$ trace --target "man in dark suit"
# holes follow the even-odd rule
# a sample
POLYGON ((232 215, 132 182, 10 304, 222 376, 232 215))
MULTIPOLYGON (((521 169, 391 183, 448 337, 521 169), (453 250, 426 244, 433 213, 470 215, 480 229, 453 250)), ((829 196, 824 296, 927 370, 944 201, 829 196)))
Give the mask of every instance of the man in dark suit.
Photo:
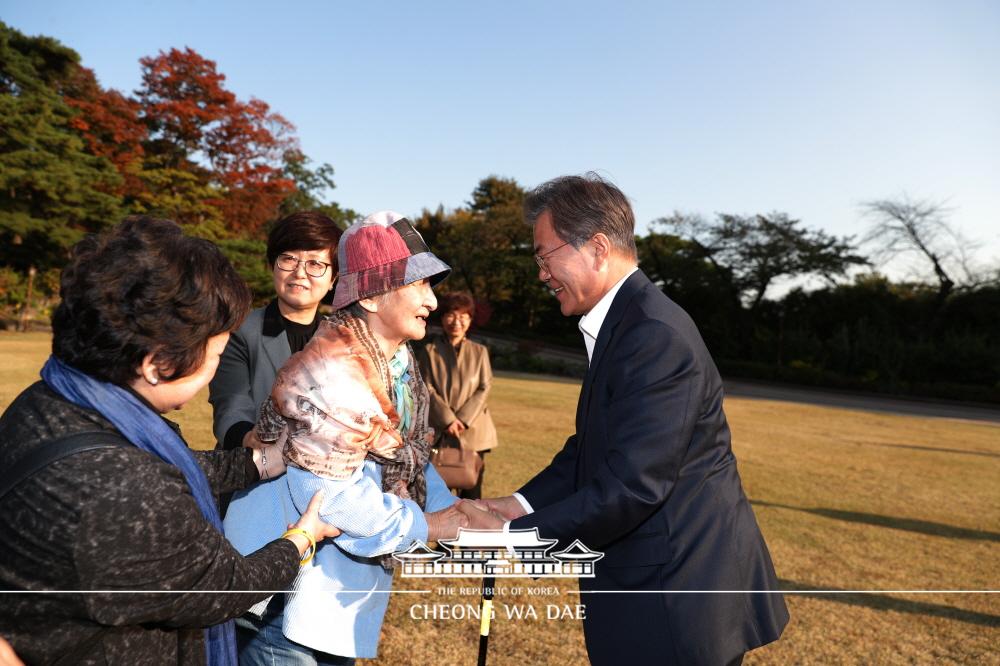
POLYGON ((566 546, 575 538, 606 556, 596 564, 596 577, 581 579, 582 602, 587 606, 584 627, 588 652, 592 663, 739 664, 746 651, 778 639, 789 618, 768 551, 742 487, 723 409, 723 388, 719 374, 691 318, 637 270, 633 212, 624 194, 594 174, 552 179, 526 195, 525 216, 532 225, 539 276, 559 302, 563 316, 578 315, 590 362, 578 404, 575 432, 549 465, 512 496, 483 501, 491 510, 510 521, 510 529, 537 528, 542 538, 557 538, 566 546))

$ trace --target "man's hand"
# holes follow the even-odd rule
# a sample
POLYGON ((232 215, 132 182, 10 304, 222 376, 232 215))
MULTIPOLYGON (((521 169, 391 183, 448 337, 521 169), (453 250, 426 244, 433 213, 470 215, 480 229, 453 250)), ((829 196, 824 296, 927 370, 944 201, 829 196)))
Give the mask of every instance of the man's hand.
POLYGON ((453 437, 457 438, 468 428, 460 420, 456 419, 446 428, 445 432, 453 437))
POLYGON ((428 541, 436 541, 447 538, 453 538, 457 536, 459 527, 469 527, 469 517, 459 509, 460 502, 442 510, 424 514, 428 527, 428 541))
POLYGON ((490 498, 478 500, 480 504, 485 505, 486 508, 498 514, 506 520, 513 520, 527 514, 523 506, 513 495, 497 498, 490 498))
POLYGON ((469 519, 469 523, 468 527, 476 529, 493 530, 499 531, 502 530, 506 520, 503 516, 474 501, 463 500, 458 503, 459 508, 469 519))

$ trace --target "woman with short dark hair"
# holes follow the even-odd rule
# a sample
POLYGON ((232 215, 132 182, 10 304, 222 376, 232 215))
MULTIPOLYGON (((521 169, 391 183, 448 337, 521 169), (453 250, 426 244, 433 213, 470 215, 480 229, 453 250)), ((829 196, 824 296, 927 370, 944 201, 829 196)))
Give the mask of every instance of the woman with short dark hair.
POLYGON ((0 589, 26 592, 6 595, 0 607, 0 632, 27 663, 236 663, 235 643, 231 620, 274 589, 286 587, 298 573, 300 558, 320 539, 340 533, 317 518, 318 497, 290 531, 243 558, 223 536, 214 494, 244 488, 260 479, 262 457, 257 451, 191 452, 176 425, 159 415, 179 408, 209 383, 229 336, 250 310, 250 291, 220 251, 208 241, 188 237, 172 222, 145 217, 130 218, 107 233, 80 241, 61 279, 61 301, 53 317, 53 353, 42 370, 42 378, 19 395, 0 419, 0 589))
MULTIPOLYGON (((259 408, 269 394, 278 370, 292 354, 302 350, 315 333, 319 323, 319 305, 333 287, 338 273, 337 248, 342 231, 329 217, 314 211, 302 211, 286 216, 276 223, 268 237, 266 257, 273 278, 276 297, 267 306, 254 310, 232 337, 222 357, 218 371, 210 386, 210 401, 213 407, 213 429, 220 446, 230 449, 252 444, 252 431, 259 408)), ((266 453, 270 457, 281 457, 276 447, 266 453)))
MULTIPOLYGON (((443 295, 439 300, 443 335, 435 337, 424 346, 419 356, 421 369, 426 381, 430 397, 429 422, 437 434, 436 446, 460 446, 484 456, 498 445, 496 431, 487 403, 493 377, 487 348, 466 338, 475 313, 475 303, 471 295, 463 291, 443 295)), ((473 487, 457 489, 460 498, 467 499, 481 499, 484 465, 473 487)))

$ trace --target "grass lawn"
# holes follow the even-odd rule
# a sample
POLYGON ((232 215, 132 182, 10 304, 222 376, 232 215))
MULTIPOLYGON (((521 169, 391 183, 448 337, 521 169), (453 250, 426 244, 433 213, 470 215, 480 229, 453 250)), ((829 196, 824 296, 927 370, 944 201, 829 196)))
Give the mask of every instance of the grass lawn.
MULTIPOLYGON (((906 590, 1000 590, 1000 426, 979 423, 881 414, 778 402, 732 398, 725 403, 740 471, 785 590, 792 619, 781 641, 747 655, 746 664, 1000 664, 1000 595, 959 593, 915 594, 906 590)), ((497 378, 490 403, 502 445, 487 457, 486 494, 508 494, 544 466, 571 431, 578 383, 505 374, 497 378)), ((456 591, 445 595, 444 585, 431 579, 399 579, 397 590, 429 590, 425 593, 392 595, 381 646, 379 663, 475 663, 479 621, 424 618, 435 604, 453 607, 460 615, 465 604, 477 605, 478 595, 462 591, 479 581, 447 581, 456 591)), ((499 595, 490 641, 490 664, 578 664, 586 660, 581 628, 577 620, 547 619, 547 606, 579 603, 572 583, 556 583, 554 594, 548 582, 507 578, 498 585, 522 586, 524 593, 499 595), (506 607, 534 608, 539 617, 510 621, 506 607)), ((49 335, 0 333, 0 354, 7 370, 0 382, 0 409, 34 379, 48 351, 49 335)), ((193 447, 211 447, 210 409, 204 393, 174 416, 193 447)))

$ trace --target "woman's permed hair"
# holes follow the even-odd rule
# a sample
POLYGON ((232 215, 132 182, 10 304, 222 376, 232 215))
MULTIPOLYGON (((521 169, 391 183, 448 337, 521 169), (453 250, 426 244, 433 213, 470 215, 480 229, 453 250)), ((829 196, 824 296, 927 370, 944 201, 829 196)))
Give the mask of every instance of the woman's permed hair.
POLYGON ((250 311, 252 297, 249 288, 218 248, 212 242, 184 235, 179 226, 171 221, 144 216, 129 217, 108 232, 85 238, 74 247, 69 265, 61 272, 60 302, 53 316, 53 354, 66 363, 98 379, 127 386, 135 379, 144 357, 151 352, 164 380, 170 381, 191 374, 202 366, 208 338, 236 329, 250 311))

